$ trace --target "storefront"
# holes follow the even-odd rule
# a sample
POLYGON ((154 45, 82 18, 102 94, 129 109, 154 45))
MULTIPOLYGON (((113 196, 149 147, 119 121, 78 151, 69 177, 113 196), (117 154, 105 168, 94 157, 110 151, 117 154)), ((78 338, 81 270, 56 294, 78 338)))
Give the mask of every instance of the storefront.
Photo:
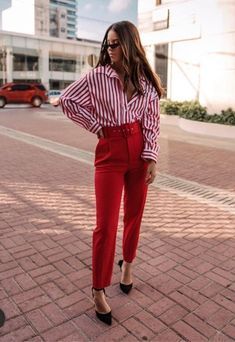
POLYGON ((100 44, 91 42, 69 40, 49 37, 45 38, 0 31, 0 85, 9 82, 23 81, 32 82, 42 82, 47 89, 63 89, 68 85, 77 79, 90 68, 88 61, 88 56, 92 54, 99 55, 100 44))

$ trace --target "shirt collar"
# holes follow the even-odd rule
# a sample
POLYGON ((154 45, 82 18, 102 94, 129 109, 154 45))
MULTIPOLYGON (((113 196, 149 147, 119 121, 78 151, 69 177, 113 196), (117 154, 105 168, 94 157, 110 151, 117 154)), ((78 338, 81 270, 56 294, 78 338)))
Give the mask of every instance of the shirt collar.
MULTIPOLYGON (((108 76, 108 77, 115 78, 119 79, 118 75, 115 70, 110 66, 112 65, 107 64, 104 66, 100 66, 96 68, 96 72, 101 73, 102 73, 108 76)), ((140 83, 143 90, 143 93, 147 92, 146 91, 147 82, 143 75, 142 77, 141 75, 140 79, 140 83)))

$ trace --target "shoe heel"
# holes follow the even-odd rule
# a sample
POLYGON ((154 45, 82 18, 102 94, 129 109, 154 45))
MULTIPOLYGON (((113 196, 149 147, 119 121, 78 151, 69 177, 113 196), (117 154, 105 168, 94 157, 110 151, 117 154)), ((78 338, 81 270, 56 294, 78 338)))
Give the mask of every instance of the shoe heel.
POLYGON ((123 260, 119 260, 118 263, 119 268, 120 266, 120 271, 121 269, 123 264, 123 260))
MULTIPOLYGON (((131 290, 133 286, 133 283, 127 285, 120 282, 120 288, 123 293, 128 294, 131 290)), ((122 270, 123 260, 119 260, 118 263, 118 267, 119 265, 121 272, 122 270)))
POLYGON ((0 327, 2 327, 4 325, 6 318, 4 313, 3 310, 0 309, 0 327))

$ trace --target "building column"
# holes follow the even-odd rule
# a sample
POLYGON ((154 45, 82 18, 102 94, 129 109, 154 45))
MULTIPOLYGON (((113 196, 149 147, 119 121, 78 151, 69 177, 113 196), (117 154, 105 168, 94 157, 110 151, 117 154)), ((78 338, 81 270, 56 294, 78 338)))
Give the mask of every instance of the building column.
POLYGON ((146 56, 151 67, 155 72, 155 45, 153 44, 151 45, 145 46, 145 48, 146 56))
POLYGON ((47 46, 43 46, 40 51, 39 54, 39 73, 41 80, 41 81, 46 88, 47 89, 49 89, 49 50, 47 46))
POLYGON ((12 47, 7 47, 6 50, 6 81, 8 82, 12 82, 13 80, 13 51, 12 47))

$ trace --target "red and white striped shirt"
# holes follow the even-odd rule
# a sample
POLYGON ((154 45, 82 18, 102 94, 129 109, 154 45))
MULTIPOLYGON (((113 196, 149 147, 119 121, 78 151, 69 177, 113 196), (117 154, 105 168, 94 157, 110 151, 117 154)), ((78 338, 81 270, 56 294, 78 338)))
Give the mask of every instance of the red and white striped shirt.
POLYGON ((123 90, 122 84, 115 70, 109 65, 100 66, 92 70, 85 76, 71 84, 63 93, 60 98, 60 102, 64 113, 74 122, 91 132, 96 133, 104 126, 116 126, 137 121, 141 122, 143 130, 144 142, 144 148, 141 157, 144 159, 151 159, 157 161, 159 149, 158 141, 160 120, 159 105, 159 98, 156 90, 150 82, 141 77, 140 81, 143 91, 143 95, 139 94, 136 91, 128 102, 127 95, 123 90))

